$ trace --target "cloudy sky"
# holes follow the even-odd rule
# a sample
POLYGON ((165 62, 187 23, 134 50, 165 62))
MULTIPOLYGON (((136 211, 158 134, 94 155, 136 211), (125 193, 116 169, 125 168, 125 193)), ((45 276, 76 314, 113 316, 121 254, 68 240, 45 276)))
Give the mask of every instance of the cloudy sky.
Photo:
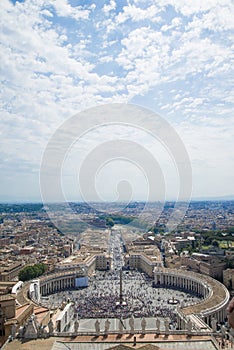
MULTIPOLYGON (((1 0, 1 129, 1 178, 0 201, 40 200, 39 174, 42 157, 47 144, 58 127, 75 114, 88 108, 116 102, 134 104, 147 108, 160 115, 172 125, 184 143, 190 158, 193 172, 193 197, 216 197, 234 194, 234 126, 232 81, 234 6, 232 0, 123 0, 119 1, 59 0, 34 0, 16 1, 1 0)), ((109 139, 111 131, 108 127, 101 132, 90 134, 89 139, 95 145, 109 139)), ((142 180, 137 168, 134 185, 134 199, 144 199, 142 180)), ((101 187, 110 177, 111 169, 103 168, 97 181, 101 187)), ((173 185, 177 180, 172 177, 168 182, 168 198, 174 196, 173 185)), ((66 182, 68 198, 80 200, 79 195, 72 197, 72 189, 66 182)), ((171 170, 162 164, 162 168, 168 176, 171 170)), ((126 164, 118 164, 118 169, 127 169, 126 164)), ((134 173, 129 165, 129 174, 124 174, 126 178, 134 173)), ((78 146, 75 161, 80 162, 78 146)), ((122 138, 130 133, 123 129, 122 138)), ((87 140, 83 140, 81 149, 85 147, 87 140)), ((113 136, 119 133, 115 129, 113 136)))

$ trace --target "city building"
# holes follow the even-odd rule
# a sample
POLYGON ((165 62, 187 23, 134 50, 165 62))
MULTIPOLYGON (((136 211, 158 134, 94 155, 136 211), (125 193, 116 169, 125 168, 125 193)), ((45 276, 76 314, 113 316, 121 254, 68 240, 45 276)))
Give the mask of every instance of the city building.
POLYGON ((125 268, 130 269, 136 269, 140 271, 145 272, 148 276, 153 277, 153 272, 155 267, 162 267, 163 265, 162 257, 159 249, 153 239, 148 238, 144 239, 145 238, 139 238, 134 240, 130 240, 126 235, 124 239, 125 244, 125 248, 126 252, 124 256, 124 264, 125 268))
POLYGON ((222 280, 223 275, 223 271, 226 267, 226 263, 223 258, 216 257, 211 255, 199 253, 192 253, 190 257, 190 255, 182 254, 181 257, 181 265, 186 267, 188 269, 210 276, 219 280, 222 280))
POLYGON ((223 271, 223 284, 230 290, 234 290, 234 269, 227 269, 223 271))
POLYGON ((0 281, 12 281, 18 278, 18 275, 20 271, 24 266, 25 265, 21 262, 20 262, 12 263, 14 262, 8 263, 7 262, 1 266, 0 269, 0 281))
POLYGON ((15 298, 11 295, 9 294, 5 294, 7 295, 0 295, 0 336, 6 335, 5 334, 4 323, 9 319, 15 317, 16 309, 16 302, 15 298))
POLYGON ((15 331, 18 332, 21 326, 22 328, 25 324, 25 323, 33 313, 34 308, 32 303, 27 303, 16 307, 14 311, 14 316, 11 317, 4 322, 4 335, 8 337, 11 333, 13 324, 15 327, 15 331))

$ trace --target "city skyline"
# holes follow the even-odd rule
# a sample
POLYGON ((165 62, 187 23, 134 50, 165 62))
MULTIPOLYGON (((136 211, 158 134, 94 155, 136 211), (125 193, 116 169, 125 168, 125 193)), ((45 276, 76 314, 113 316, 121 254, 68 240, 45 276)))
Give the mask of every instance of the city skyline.
MULTIPOLYGON (((233 55, 232 37, 233 31, 233 4, 230 0, 195 1, 124 1, 120 4, 115 0, 97 2, 80 0, 78 6, 75 1, 11 1, 3 0, 1 8, 1 34, 2 77, 1 98, 2 102, 1 133, 1 151, 2 157, 0 202, 41 202, 39 179, 41 161, 47 144, 57 129, 72 116, 91 107, 115 103, 126 103, 141 106, 161 116, 172 126, 184 144, 191 162, 193 174, 193 186, 192 199, 233 198, 234 155, 234 132, 231 59, 233 55)), ((176 199, 174 187, 178 186, 173 165, 163 150, 157 144, 141 131, 119 126, 107 127, 92 132, 83 138, 64 163, 66 167, 64 173, 63 184, 68 200, 82 201, 78 192, 73 192, 73 185, 77 178, 77 169, 85 154, 102 142, 116 138, 137 141, 154 154, 163 172, 167 186, 166 199, 176 199)), ((112 179, 119 181, 132 179, 133 200, 147 200, 147 180, 130 164, 122 161, 101 169, 97 178, 97 186, 105 185, 105 191, 101 194, 104 201, 114 200, 112 179)))

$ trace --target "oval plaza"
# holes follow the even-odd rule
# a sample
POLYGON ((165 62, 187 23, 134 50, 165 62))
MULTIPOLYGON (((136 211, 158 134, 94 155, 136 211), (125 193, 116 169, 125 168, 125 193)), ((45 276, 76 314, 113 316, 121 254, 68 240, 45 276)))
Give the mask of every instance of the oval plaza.
MULTIPOLYGON (((111 285, 111 293, 116 296, 112 299, 113 310, 117 310, 115 314, 108 313, 109 317, 121 318, 121 314, 130 317, 130 311, 135 310, 133 304, 138 300, 137 293, 149 298, 145 290, 152 294, 146 303, 154 305, 156 311, 159 304, 162 309, 171 306, 177 316, 175 329, 186 329, 191 326, 195 331, 216 330, 218 324, 224 323, 226 319, 227 307, 229 300, 229 293, 224 285, 211 277, 180 269, 165 268, 159 248, 143 239, 137 239, 129 244, 120 231, 109 233, 109 248, 101 250, 94 248, 82 252, 82 260, 79 256, 70 257, 57 267, 57 271, 32 282, 30 286, 30 297, 36 303, 45 305, 48 300, 57 300, 61 303, 68 299, 75 306, 81 303, 79 298, 87 299, 97 295, 97 300, 108 298, 105 293, 105 286, 111 285), (143 292, 137 287, 134 293, 134 276, 139 279, 143 274, 148 282, 139 282, 143 292), (188 302, 178 297, 182 292, 192 296, 188 302), (160 297, 168 292, 168 296, 164 301, 164 306, 160 297), (87 294, 88 289, 92 283, 95 287, 87 294), (131 295, 135 295, 135 300, 131 301, 131 295), (111 279, 106 283, 105 276, 111 279), (123 271, 124 279, 119 271, 123 271), (128 311, 128 304, 132 306, 128 311)), ((80 319, 78 308, 71 314, 72 318, 80 319)), ((102 317, 99 312, 93 312, 92 318, 106 317, 105 312, 102 317)), ((142 316, 147 318, 147 312, 151 312, 149 304, 142 316)), ((62 331, 71 329, 69 320, 69 326, 64 325, 62 331)), ((59 305, 47 304, 53 309, 59 305)), ((170 313, 162 314, 170 319, 170 313)), ((140 307, 143 311, 145 306, 144 302, 140 307)), ((95 310, 99 307, 97 303, 95 310)), ((151 319, 154 314, 150 314, 151 319)))

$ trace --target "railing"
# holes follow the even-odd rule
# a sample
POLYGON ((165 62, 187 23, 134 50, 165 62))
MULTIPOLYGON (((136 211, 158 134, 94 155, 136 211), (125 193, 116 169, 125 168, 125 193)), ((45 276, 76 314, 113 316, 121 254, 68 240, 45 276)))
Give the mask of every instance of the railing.
POLYGON ((123 332, 116 330, 112 330, 108 332, 102 331, 101 330, 98 334, 96 331, 92 331, 64 332, 59 332, 55 331, 51 336, 60 337, 66 337, 87 336, 102 336, 114 334, 132 334, 130 335, 137 334, 149 334, 162 335, 167 336, 171 334, 176 335, 180 335, 191 336, 195 335, 202 336, 210 336, 214 333, 213 332, 212 330, 190 330, 192 331, 184 330, 171 330, 167 331, 163 330, 157 331, 156 329, 152 330, 147 330, 147 328, 144 332, 141 330, 135 330, 132 333, 130 329, 128 330, 124 330, 123 332))
POLYGON ((214 312, 216 312, 223 309, 224 307, 224 310, 229 301, 229 292, 227 291, 225 291, 225 299, 223 300, 218 304, 217 304, 214 306, 205 310, 202 312, 204 316, 212 314, 214 312))

